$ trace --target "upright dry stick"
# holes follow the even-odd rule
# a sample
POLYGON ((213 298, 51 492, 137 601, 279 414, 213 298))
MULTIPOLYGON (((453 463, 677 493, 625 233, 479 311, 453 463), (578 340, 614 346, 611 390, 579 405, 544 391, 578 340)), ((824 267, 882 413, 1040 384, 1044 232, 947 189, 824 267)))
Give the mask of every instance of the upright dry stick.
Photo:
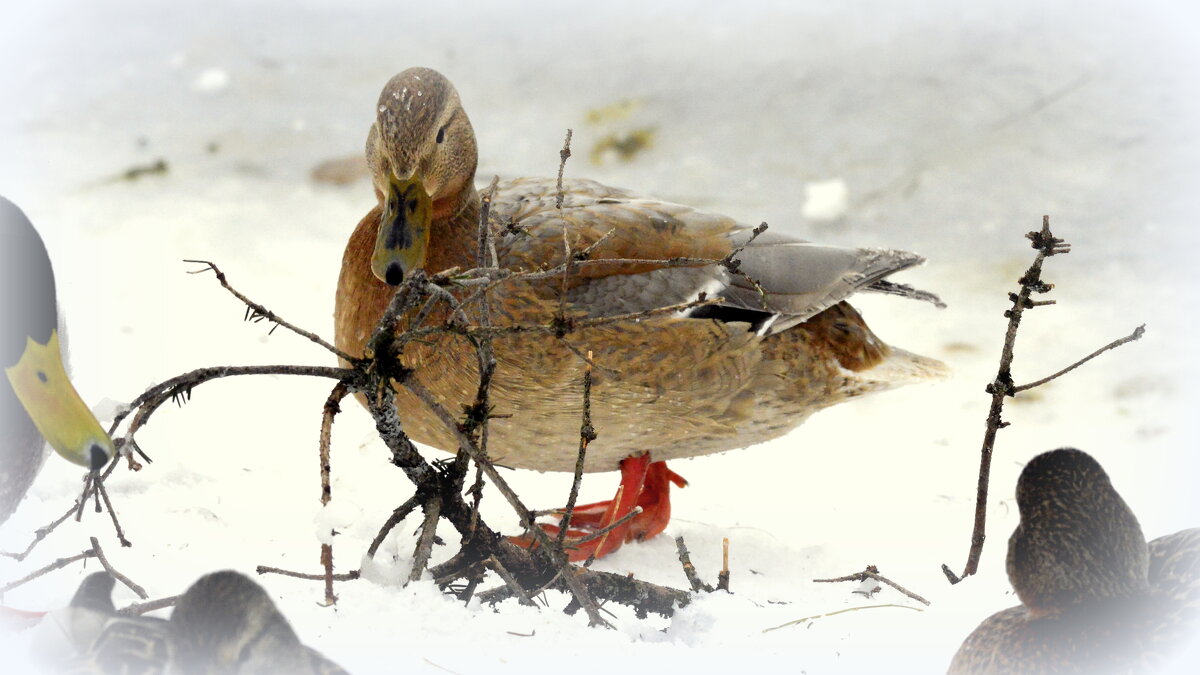
MULTIPOLYGON (((321 484, 321 505, 327 507, 332 498, 331 483, 331 436, 334 419, 340 411, 340 403, 349 393, 349 388, 345 382, 338 382, 329 395, 323 406, 319 442, 319 453, 321 484)), ((336 596, 333 591, 333 558, 332 537, 337 533, 330 531, 330 543, 321 543, 320 558, 325 574, 325 603, 330 606, 336 602, 336 596)))
POLYGON ((1008 425, 1001 417, 1005 397, 1044 384, 1113 348, 1140 338, 1144 332, 1144 325, 1139 327, 1130 335, 1115 341, 1053 375, 1026 385, 1014 386, 1011 372, 1016 336, 1024 310, 1054 304, 1055 301, 1033 301, 1030 296, 1035 292, 1041 294, 1049 292, 1054 286, 1041 281, 1042 264, 1047 257, 1070 252, 1070 245, 1053 235, 1049 226, 1049 216, 1044 216, 1042 230, 1025 235, 1038 252, 1033 263, 1019 281, 1021 292, 1008 294, 1013 307, 1005 312, 1008 323, 997 376, 985 389, 992 397, 982 445, 974 523, 967 563, 961 575, 957 575, 944 563, 941 569, 952 585, 977 572, 985 537, 987 500, 993 449, 998 430, 1008 425))

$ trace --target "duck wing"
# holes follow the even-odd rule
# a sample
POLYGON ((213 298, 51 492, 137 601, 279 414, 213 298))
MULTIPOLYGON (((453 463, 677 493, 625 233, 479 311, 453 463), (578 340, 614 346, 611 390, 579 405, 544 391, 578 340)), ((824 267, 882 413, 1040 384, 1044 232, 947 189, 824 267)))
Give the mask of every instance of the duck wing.
POLYGON ((688 309, 682 316, 747 322, 761 335, 778 332, 802 322, 864 289, 937 301, 935 296, 884 280, 891 274, 924 262, 922 256, 901 250, 826 246, 769 231, 754 235, 754 229, 725 216, 674 203, 638 197, 627 191, 587 180, 564 180, 560 207, 558 185, 549 179, 519 179, 502 185, 493 202, 493 216, 506 233, 498 244, 504 266, 535 270, 540 263, 555 267, 565 259, 567 242, 573 254, 590 247, 589 260, 612 260, 611 264, 590 263, 576 269, 568 281, 568 300, 591 317, 639 312, 694 301, 701 296, 722 298, 721 303, 688 309), (737 270, 720 262, 732 254, 737 270))

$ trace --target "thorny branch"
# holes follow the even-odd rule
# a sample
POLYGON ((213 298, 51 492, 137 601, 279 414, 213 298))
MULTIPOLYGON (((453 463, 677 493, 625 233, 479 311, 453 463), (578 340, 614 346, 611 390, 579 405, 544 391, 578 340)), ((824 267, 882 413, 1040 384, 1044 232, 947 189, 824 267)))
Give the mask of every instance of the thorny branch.
MULTIPOLYGON (((583 607, 592 625, 606 625, 598 603, 612 601, 630 605, 640 617, 651 611, 666 616, 690 601, 688 593, 570 564, 562 537, 552 538, 534 523, 534 514, 521 501, 489 459, 487 423, 492 414, 489 393, 496 362, 491 343, 495 336, 521 332, 550 333, 579 353, 564 337, 576 330, 669 314, 721 300, 713 298, 620 316, 578 319, 555 315, 544 324, 493 326, 488 292, 503 283, 541 279, 572 273, 587 265, 635 264, 653 268, 722 264, 736 274, 737 260, 677 259, 664 260, 590 260, 589 255, 612 234, 607 233, 577 253, 568 246, 563 264, 522 273, 500 268, 488 217, 495 181, 482 200, 476 269, 463 272, 454 269, 430 276, 415 270, 398 288, 368 342, 363 358, 350 357, 317 335, 297 327, 236 290, 216 264, 200 260, 224 288, 246 306, 246 319, 268 321, 301 335, 342 358, 347 368, 286 365, 202 368, 170 379, 147 390, 116 416, 109 430, 112 435, 131 415, 124 435, 116 440, 133 468, 140 468, 129 453, 142 453, 135 436, 165 402, 186 403, 195 387, 220 378, 245 375, 294 375, 334 379, 337 384, 324 404, 319 444, 323 503, 330 502, 330 431, 341 400, 350 393, 362 395, 393 460, 416 487, 415 494, 393 512, 367 551, 372 557, 389 531, 419 505, 426 517, 411 576, 418 577, 426 565, 439 518, 447 520, 462 537, 461 548, 450 560, 430 569, 437 583, 447 589, 460 579, 467 580, 458 597, 469 599, 484 569, 506 570, 513 583, 480 597, 496 603, 522 589, 561 590, 573 597, 567 611, 583 607), (440 334, 458 334, 469 340, 476 350, 480 376, 476 399, 461 419, 444 407, 404 366, 401 358, 405 344, 440 334), (401 386, 416 395, 457 440, 460 452, 452 462, 432 465, 422 457, 404 431, 393 393, 401 386), (530 549, 515 546, 488 526, 479 515, 478 501, 484 477, 498 489, 535 542, 530 549), (470 460, 475 462, 480 477, 466 494, 474 496, 472 505, 462 498, 464 480, 470 460), (446 287, 469 291, 462 301, 446 287), (443 315, 433 312, 440 305, 448 311, 443 315), (404 318, 409 319, 404 330, 397 329, 404 318), (447 316, 443 321, 430 321, 432 316, 447 316)), ((259 574, 272 573, 325 582, 327 604, 335 602, 332 583, 359 578, 358 570, 334 575, 332 544, 321 545, 322 574, 309 574, 260 565, 259 574)), ((588 441, 596 436, 589 419, 592 358, 579 354, 585 363, 585 392, 579 457, 582 462, 588 441)), ((569 135, 561 157, 564 163, 569 155, 569 135)), ((572 507, 578 492, 578 476, 569 503, 572 507)), ((96 492, 84 491, 78 505, 96 492)), ((563 532, 569 527, 569 511, 562 523, 563 532)), ((117 466, 114 460, 100 481, 117 466)), ((89 550, 74 559, 98 554, 89 550)), ((31 548, 46 535, 40 531, 31 548)))
POLYGON ((1026 233, 1033 248, 1038 251, 1033 263, 1019 280, 1020 292, 1008 294, 1013 306, 1004 312, 1008 323, 997 376, 985 389, 992 396, 982 445, 973 532, 967 562, 961 575, 956 575, 946 564, 941 569, 951 584, 956 584, 963 579, 976 573, 985 539, 986 513, 992 455, 997 431, 1010 423, 1002 421, 1001 415, 1005 398, 1046 383, 1068 372, 1106 351, 1140 338, 1144 333, 1144 325, 1140 326, 1129 336, 1119 339, 1053 375, 1025 385, 1014 385, 1011 370, 1017 333, 1024 310, 1054 304, 1054 301, 1034 301, 1031 296, 1035 293, 1044 294, 1053 289, 1053 285, 1043 281, 1041 277, 1042 265, 1046 258, 1070 252, 1070 245, 1064 240, 1053 235, 1050 229, 1048 216, 1044 216, 1041 231, 1026 233))
POLYGON ((265 307, 253 301, 235 289, 228 283, 224 274, 214 263, 206 260, 186 260, 182 262, 201 264, 207 267, 189 272, 195 274, 212 271, 222 286, 247 306, 244 320, 254 322, 265 320, 274 323, 277 327, 281 326, 319 345, 339 357, 349 362, 354 359, 317 335, 291 324, 265 307))

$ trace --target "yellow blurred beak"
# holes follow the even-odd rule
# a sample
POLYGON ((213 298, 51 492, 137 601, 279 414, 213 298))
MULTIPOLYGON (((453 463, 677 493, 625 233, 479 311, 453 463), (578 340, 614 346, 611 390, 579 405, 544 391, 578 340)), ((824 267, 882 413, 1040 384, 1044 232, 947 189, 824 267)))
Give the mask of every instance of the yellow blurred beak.
POLYGON ((5 371, 14 392, 41 434, 56 452, 69 461, 98 472, 116 454, 112 441, 83 401, 67 377, 62 359, 57 331, 53 331, 47 344, 42 345, 27 337, 26 347, 17 363, 5 371))
POLYGON ((373 275, 392 286, 400 284, 408 273, 424 266, 432 212, 432 202, 420 179, 414 176, 405 180, 393 179, 384 203, 371 262, 373 275))

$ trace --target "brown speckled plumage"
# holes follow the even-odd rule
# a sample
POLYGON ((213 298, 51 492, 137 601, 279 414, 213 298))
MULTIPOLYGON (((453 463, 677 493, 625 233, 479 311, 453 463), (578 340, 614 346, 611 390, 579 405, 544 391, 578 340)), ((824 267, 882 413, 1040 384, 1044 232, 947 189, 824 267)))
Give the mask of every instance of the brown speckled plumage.
POLYGON ((1009 578, 1023 604, 997 613, 987 619, 963 642, 948 671, 955 675, 1017 673, 1152 673, 1172 662, 1172 656, 1198 635, 1200 612, 1200 529, 1191 529, 1157 539, 1147 545, 1136 517, 1118 494, 1100 465, 1084 451, 1062 448, 1033 458, 1018 480, 1017 498, 1021 521, 1010 539, 1007 567, 1009 578))
MULTIPOLYGON (((766 286, 771 311, 763 312, 755 293, 714 265, 667 269, 651 264, 584 266, 569 279, 565 308, 570 316, 609 316, 694 300, 701 289, 771 320, 769 324, 668 315, 570 332, 566 339, 581 352, 592 352, 595 363, 592 416, 600 437, 589 447, 585 471, 613 471, 626 456, 649 451, 656 461, 700 455, 746 446, 783 435, 817 410, 858 395, 942 375, 941 363, 892 348, 875 337, 845 298, 895 271, 921 262, 919 256, 897 251, 823 247, 768 233, 742 252, 743 267, 766 286)), ((380 204, 363 218, 349 239, 339 281, 335 313, 336 346, 359 355, 394 290, 373 276, 370 263, 389 180, 420 174, 432 202, 433 219, 424 269, 475 268, 480 199, 473 184, 477 150, 470 124, 449 81, 432 70, 412 69, 393 77, 380 96, 378 117, 366 146, 380 204)), ((563 258, 564 227, 573 250, 579 251, 614 231, 592 254, 593 259, 723 258, 750 235, 747 228, 731 219, 675 204, 643 198, 587 180, 567 180, 562 208, 555 208, 556 186, 552 179, 521 179, 500 183, 492 208, 499 266, 519 271, 557 265, 563 258)), ((490 397, 497 414, 512 416, 491 422, 489 446, 497 463, 539 470, 571 471, 576 463, 583 363, 563 341, 547 334, 523 333, 499 337, 494 344, 498 365, 490 397)), ((462 337, 447 335, 405 346, 403 361, 448 410, 457 411, 473 401, 478 381, 473 347, 462 337)), ((494 324, 548 324, 560 307, 561 279, 504 283, 490 295, 494 324)), ((416 440, 452 452, 457 444, 416 398, 401 388, 396 400, 407 432, 416 440)))

